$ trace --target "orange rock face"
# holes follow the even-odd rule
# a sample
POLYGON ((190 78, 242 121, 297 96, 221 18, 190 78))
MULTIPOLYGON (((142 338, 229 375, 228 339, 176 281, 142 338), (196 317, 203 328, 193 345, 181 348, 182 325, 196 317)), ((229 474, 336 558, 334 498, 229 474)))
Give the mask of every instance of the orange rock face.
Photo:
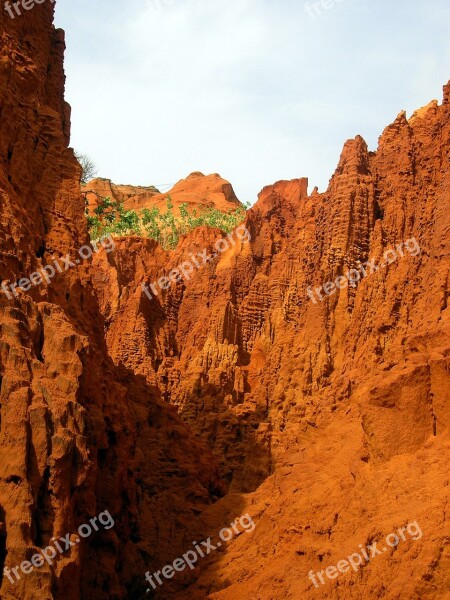
POLYGON ((102 178, 94 178, 85 185, 81 187, 82 193, 85 199, 90 212, 92 213, 93 209, 97 207, 100 198, 110 197, 113 200, 123 202, 126 210, 149 207, 149 202, 153 197, 159 194, 159 191, 153 186, 148 187, 124 185, 116 185, 108 179, 102 178))
MULTIPOLYGON (((137 599, 146 598, 275 600, 304 598, 432 600, 450 598, 449 503, 450 332, 449 285, 450 255, 450 84, 446 85, 442 104, 434 102, 407 119, 403 112, 382 134, 377 152, 369 152, 362 137, 347 141, 327 193, 308 196, 306 179, 278 182, 262 191, 239 236, 205 228, 194 230, 170 253, 149 239, 116 239, 114 252, 100 251, 47 282, 11 296, 0 292, 0 573, 30 559, 33 554, 107 509, 114 518, 114 528, 97 532, 62 555, 12 584, 6 574, 0 580, 1 599, 137 599), (241 532, 209 555, 146 593, 145 572, 159 572, 202 540, 212 537, 247 512, 256 524, 254 531, 241 532), (183 268, 186 277, 164 280, 183 268)), ((2 282, 7 286, 63 256, 74 258, 87 239, 83 197, 79 192, 80 169, 69 147, 70 111, 63 98, 63 33, 52 28, 51 4, 44 4, 13 21, 1 13, 0 82, 0 270, 2 282)), ((196 174, 171 192, 184 200, 204 187, 225 200, 232 194, 196 174)), ((140 194, 120 188, 127 201, 140 194)))
POLYGON ((181 180, 166 193, 160 193, 155 187, 138 187, 113 184, 110 180, 98 178, 92 180, 87 185, 82 187, 82 194, 86 199, 90 212, 96 207, 100 197, 109 197, 115 200, 123 201, 125 208, 139 211, 146 208, 158 207, 163 214, 166 210, 167 197, 170 195, 173 202, 175 214, 179 211, 180 205, 187 204, 190 211, 202 207, 214 207, 223 212, 229 213, 241 206, 230 183, 216 174, 206 176, 198 171, 181 180))
MULTIPOLYGON (((103 599, 136 597, 146 586, 144 571, 185 548, 184 532, 190 527, 192 516, 202 511, 223 493, 216 462, 207 447, 183 424, 173 408, 164 405, 158 389, 148 385, 142 377, 112 363, 103 339, 104 323, 91 282, 93 265, 87 260, 26 291, 0 292, 0 589, 1 599, 103 599), (12 570, 61 537, 76 534, 78 528, 106 509, 113 516, 115 527, 94 534, 44 566, 11 574, 12 570), (175 513, 179 527, 172 526, 175 513)), ((45 3, 13 21, 0 10, 0 280, 6 287, 68 255, 73 261, 88 240, 83 199, 79 190, 80 168, 69 147, 70 109, 64 101, 63 32, 52 27, 52 4, 45 3)))
POLYGON ((198 530, 219 531, 227 514, 247 509, 258 523, 254 534, 239 536, 222 556, 205 565, 196 583, 176 598, 361 598, 443 598, 450 587, 446 540, 449 533, 444 508, 448 499, 450 380, 449 312, 450 222, 449 218, 450 158, 449 86, 445 87, 444 104, 431 103, 408 120, 403 113, 383 132, 377 153, 369 153, 363 138, 347 141, 327 193, 307 195, 307 179, 277 183, 264 189, 245 222, 252 242, 238 243, 190 276, 149 298, 142 290, 205 248, 210 255, 220 233, 198 230, 187 237, 171 254, 137 240, 119 240, 113 262, 106 254, 95 259, 98 270, 94 284, 107 325, 106 338, 114 362, 137 372, 160 389, 165 400, 176 407, 185 422, 214 451, 229 489, 227 497, 200 516, 198 530), (389 547, 360 570, 315 582, 307 576, 337 564, 348 556, 416 521, 424 536, 413 540, 409 535, 394 551, 389 547))

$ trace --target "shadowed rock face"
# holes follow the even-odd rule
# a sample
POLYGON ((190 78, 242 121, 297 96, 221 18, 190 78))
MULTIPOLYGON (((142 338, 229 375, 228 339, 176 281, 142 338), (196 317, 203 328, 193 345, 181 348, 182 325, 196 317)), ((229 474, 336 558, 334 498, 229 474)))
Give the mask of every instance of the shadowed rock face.
MULTIPOLYGON (((161 402, 159 390, 131 371, 113 364, 103 340, 103 320, 91 283, 92 265, 88 262, 59 274, 50 282, 13 295, 0 292, 0 569, 15 567, 49 544, 52 537, 75 536, 78 527, 107 509, 115 520, 115 528, 98 532, 60 557, 55 565, 35 569, 12 584, 7 576, 0 576, 1 599, 100 598, 132 598, 145 593, 144 572, 164 558, 183 552, 185 532, 194 516, 222 494, 216 463, 205 445, 196 439, 171 408, 161 402), (180 526, 172 526, 174 513, 180 526)), ((64 256, 76 257, 78 249, 87 242, 84 202, 79 190, 80 168, 69 148, 70 110, 64 101, 63 32, 52 29, 51 3, 45 3, 13 21, 0 10, 0 279, 11 284, 64 256)))
MULTIPOLYGON (((14 584, 2 577, 1 598, 147 599, 144 571, 156 571, 248 511, 257 528, 231 540, 226 549, 205 559, 195 571, 183 572, 152 594, 156 598, 202 599, 357 598, 442 599, 450 596, 450 529, 447 521, 450 399, 449 284, 450 248, 450 84, 444 87, 444 103, 433 102, 407 119, 403 112, 382 134, 377 152, 370 152, 360 136, 346 143, 327 193, 308 195, 306 178, 266 187, 245 221, 251 240, 229 239, 229 250, 219 254, 213 247, 222 232, 200 228, 187 235, 173 252, 165 252, 153 241, 130 238, 117 240, 114 253, 101 252, 45 284, 11 298, 0 292, 0 568, 17 566, 56 537, 70 533, 106 509, 116 520, 112 530, 99 531, 48 566, 37 569, 14 584), (376 541, 416 520, 423 534, 419 540, 408 537, 361 568, 315 586, 307 574, 335 564, 376 541), (151 299, 141 289, 204 250, 218 256, 151 299), (321 288, 369 260, 366 277, 353 286, 321 288)), ((13 283, 61 256, 74 255, 87 240, 83 198, 79 191, 80 170, 69 145, 70 111, 64 102, 63 33, 52 28, 51 6, 44 4, 13 21, 0 12, 0 279, 13 283)))

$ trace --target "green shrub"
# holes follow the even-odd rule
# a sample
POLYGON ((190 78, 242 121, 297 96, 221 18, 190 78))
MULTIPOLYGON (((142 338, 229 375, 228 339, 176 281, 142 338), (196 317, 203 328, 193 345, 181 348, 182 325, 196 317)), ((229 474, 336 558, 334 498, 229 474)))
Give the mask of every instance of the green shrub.
POLYGON ((122 202, 112 201, 109 197, 101 199, 92 216, 87 213, 88 228, 92 239, 96 240, 103 236, 110 235, 124 236, 131 235, 145 236, 155 240, 165 249, 172 249, 177 246, 180 236, 202 225, 218 228, 227 233, 233 231, 245 218, 247 205, 243 207, 239 207, 231 213, 225 213, 213 207, 207 207, 201 206, 190 213, 186 202, 180 206, 180 216, 176 217, 173 211, 173 201, 169 194, 166 200, 166 212, 162 214, 156 206, 151 209, 143 209, 139 214, 133 210, 125 210, 122 202))

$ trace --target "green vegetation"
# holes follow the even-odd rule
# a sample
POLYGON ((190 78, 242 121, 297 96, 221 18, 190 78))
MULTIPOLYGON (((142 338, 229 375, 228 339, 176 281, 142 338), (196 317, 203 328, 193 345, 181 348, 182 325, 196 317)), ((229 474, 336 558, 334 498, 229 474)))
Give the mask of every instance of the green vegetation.
POLYGON ((143 209, 139 214, 133 210, 125 210, 122 202, 112 201, 109 197, 101 198, 93 217, 86 212, 91 239, 96 240, 106 235, 127 236, 131 235, 144 236, 156 240, 166 249, 174 249, 178 243, 180 236, 202 225, 218 228, 227 233, 233 231, 245 218, 247 206, 238 208, 230 213, 224 213, 213 207, 200 207, 189 212, 187 203, 180 205, 180 217, 174 215, 172 198, 168 196, 166 200, 166 212, 162 214, 156 206, 151 209, 143 209))

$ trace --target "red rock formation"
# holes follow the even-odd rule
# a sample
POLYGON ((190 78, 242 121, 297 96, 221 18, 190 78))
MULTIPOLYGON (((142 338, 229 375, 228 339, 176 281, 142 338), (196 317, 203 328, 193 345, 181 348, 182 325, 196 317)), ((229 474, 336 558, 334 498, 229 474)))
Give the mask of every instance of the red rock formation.
MULTIPOLYGON (((449 242, 450 132, 448 100, 450 86, 446 86, 443 105, 434 102, 407 120, 403 112, 382 135, 377 153, 370 153, 361 137, 347 142, 327 193, 307 195, 307 179, 278 183, 263 190, 246 223, 252 237, 251 244, 238 244, 184 281, 171 286, 150 301, 141 289, 141 282, 152 283, 188 258, 190 252, 209 250, 220 232, 193 232, 170 254, 138 241, 119 242, 113 265, 107 256, 98 256, 95 284, 107 322, 107 343, 114 361, 142 373, 177 408, 185 421, 213 448, 232 492, 255 492, 246 496, 232 494, 207 511, 197 527, 215 533, 225 524, 224 514, 243 504, 258 523, 256 532, 233 541, 223 559, 207 564, 198 582, 176 598, 274 598, 355 597, 442 598, 450 583, 445 506, 448 499, 446 468, 449 457, 448 421, 450 402, 449 242), (356 575, 345 574, 317 589, 308 577, 309 570, 319 571, 358 551, 358 545, 382 538, 411 521, 419 522, 424 536, 389 552, 356 575), (380 266, 385 252, 414 237, 422 248, 419 256, 397 248, 398 259, 366 277, 355 287, 349 286, 313 303, 307 295, 308 286, 318 287, 373 259, 380 266), (130 354, 126 340, 132 340, 134 352, 130 354)), ((163 590, 158 598, 173 597, 163 590)))
MULTIPOLYGON (((146 585, 142 573, 164 557, 184 550, 184 533, 193 516, 222 493, 215 463, 207 448, 193 436, 172 409, 162 404, 159 391, 135 374, 112 364, 103 340, 103 322, 91 283, 91 262, 87 262, 57 275, 50 285, 44 284, 13 295, 0 292, 0 585, 2 599, 98 598, 103 599, 135 597, 146 585), (107 509, 115 520, 115 528, 93 535, 58 558, 53 566, 36 569, 13 584, 3 574, 3 566, 13 568, 50 543, 51 538, 76 533, 78 527, 107 509), (180 526, 172 527, 174 513, 180 526)), ((54 257, 77 256, 77 250, 88 241, 83 200, 79 191, 80 168, 69 148, 70 110, 64 101, 63 32, 52 27, 52 4, 46 3, 13 20, 0 10, 0 280, 11 284, 52 263, 54 257)))
MULTIPOLYGON (((165 276, 195 252, 212 252, 220 232, 200 228, 188 234, 173 252, 165 252, 150 240, 118 239, 114 253, 101 252, 47 284, 19 292, 16 299, 0 294, 0 565, 15 566, 49 543, 52 536, 65 536, 106 508, 114 516, 115 528, 90 537, 59 558, 54 566, 37 569, 13 585, 3 576, 0 589, 2 599, 118 599, 147 597, 144 571, 158 570, 247 511, 255 519, 256 530, 234 537, 230 543, 158 588, 153 597, 187 599, 371 598, 448 599, 450 590, 449 527, 447 523, 450 395, 449 228, 450 156, 449 83, 444 89, 444 104, 432 103, 408 119, 403 112, 383 133, 376 154, 358 137, 347 142, 327 193, 308 196, 306 178, 266 187, 245 221, 252 241, 229 240, 229 249, 150 300, 141 286, 165 276), (421 526, 421 539, 407 538, 358 569, 330 579, 322 571, 377 541, 414 520, 421 526), (323 301, 309 299, 307 287, 318 288, 373 258, 380 266, 386 252, 414 237, 421 247, 420 255, 407 252, 354 285, 322 292, 323 301), (321 571, 325 582, 316 587, 307 573, 321 571)), ((12 21, 1 13, 0 80, 0 272, 2 281, 16 282, 59 256, 74 255, 87 238, 83 199, 78 188, 80 169, 69 146, 69 109, 63 99, 63 33, 52 28, 51 4, 44 4, 12 21)))
POLYGON ((142 186, 118 185, 114 184, 111 180, 103 178, 96 178, 81 186, 82 194, 87 202, 90 213, 98 206, 98 202, 100 198, 110 197, 113 200, 123 202, 126 209, 140 209, 150 206, 149 202, 154 196, 159 194, 159 190, 153 186, 146 187, 142 186))
POLYGON ((87 201, 90 212, 97 206, 99 197, 109 197, 115 200, 123 201, 125 208, 139 211, 145 208, 158 207, 163 214, 166 210, 167 197, 170 195, 173 202, 175 214, 179 211, 179 206, 185 203, 191 211, 204 206, 212 206, 227 213, 238 208, 241 204, 237 198, 230 183, 216 174, 206 176, 198 172, 189 175, 186 179, 182 179, 166 193, 161 193, 154 187, 143 187, 116 185, 107 179, 97 178, 91 181, 87 185, 82 187, 82 192, 87 201))

